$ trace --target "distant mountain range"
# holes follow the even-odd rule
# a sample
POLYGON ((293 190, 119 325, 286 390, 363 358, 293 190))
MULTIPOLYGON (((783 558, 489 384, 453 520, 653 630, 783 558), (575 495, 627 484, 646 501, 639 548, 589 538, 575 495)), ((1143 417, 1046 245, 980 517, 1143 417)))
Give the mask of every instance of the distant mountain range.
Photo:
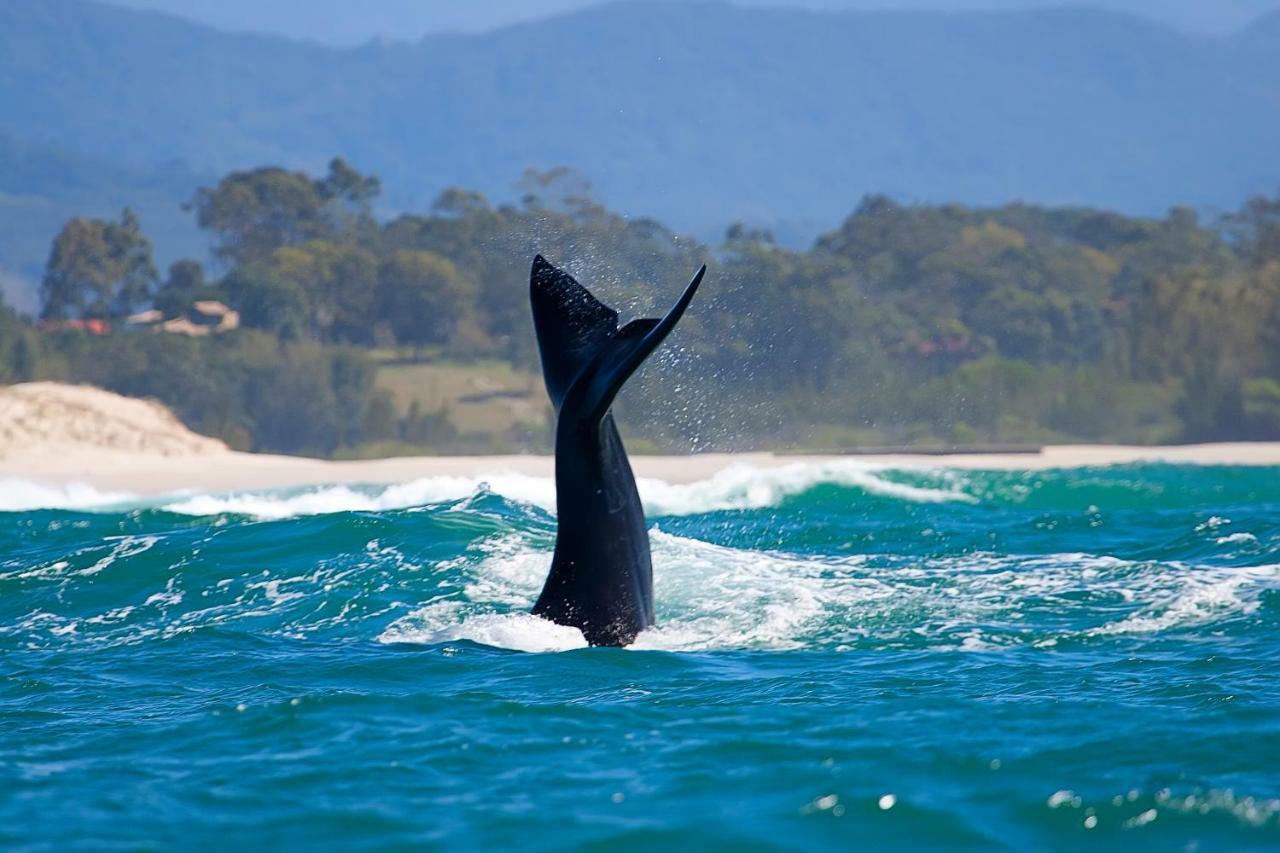
MULTIPOLYGON (((607 3, 613 0, 375 0, 359 4, 344 0, 224 0, 106 0, 116 6, 161 11, 229 31, 267 33, 349 47, 374 39, 413 41, 430 34, 453 32, 475 32, 541 19, 607 3)), ((1280 8, 1280 0, 730 0, 737 5, 794 9, 856 11, 879 10, 922 10, 960 12, 1021 10, 1071 5, 1138 15, 1194 33, 1227 34, 1244 27, 1261 14, 1280 8)))
POLYGON ((319 170, 336 153, 384 179, 387 209, 424 209, 445 186, 465 186, 505 199, 525 166, 571 165, 590 177, 609 206, 709 236, 741 218, 801 241, 838 222, 866 192, 886 192, 905 200, 993 203, 1014 199, 1155 213, 1181 203, 1212 209, 1235 208, 1246 195, 1280 187, 1280 14, 1273 13, 1230 38, 1192 36, 1132 17, 1083 8, 997 13, 803 12, 681 2, 618 3, 484 34, 340 49, 264 36, 227 34, 166 16, 71 0, 0 0, 0 133, 31 167, 0 166, 0 275, 37 273, 56 222, 72 212, 108 213, 127 203, 141 206, 147 230, 165 234, 162 256, 170 257, 193 243, 191 226, 176 209, 196 185, 232 168, 274 163, 319 170), (170 204, 174 223, 156 222, 170 204))
POLYGON ((69 217, 81 214, 117 216, 124 205, 132 206, 144 220, 148 234, 159 244, 161 257, 167 260, 182 256, 204 256, 205 243, 180 205, 191 197, 194 186, 217 179, 214 175, 200 175, 176 163, 127 168, 49 146, 23 142, 0 130, 0 291, 10 303, 29 314, 35 307, 32 285, 47 257, 53 236, 69 217))

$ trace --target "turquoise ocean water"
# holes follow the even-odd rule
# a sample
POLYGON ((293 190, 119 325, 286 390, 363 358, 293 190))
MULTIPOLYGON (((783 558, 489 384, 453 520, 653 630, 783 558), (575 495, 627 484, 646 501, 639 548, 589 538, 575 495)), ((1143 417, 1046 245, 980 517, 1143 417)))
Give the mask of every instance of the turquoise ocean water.
POLYGON ((688 487, 641 482, 651 519, 659 625, 629 650, 583 648, 580 635, 524 615, 540 588, 555 536, 550 482, 514 476, 239 494, 190 494, 155 500, 0 482, 0 848, 31 850, 221 848, 810 849, 816 847, 1223 850, 1280 848, 1280 469, 1149 465, 1036 472, 893 471, 852 462, 766 471, 738 468, 688 487))

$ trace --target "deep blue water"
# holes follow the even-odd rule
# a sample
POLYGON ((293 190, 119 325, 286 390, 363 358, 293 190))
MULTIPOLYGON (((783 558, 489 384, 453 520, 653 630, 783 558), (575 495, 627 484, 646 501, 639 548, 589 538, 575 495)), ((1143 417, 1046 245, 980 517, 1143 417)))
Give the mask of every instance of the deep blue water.
POLYGON ((852 463, 766 472, 741 469, 689 487, 642 484, 651 513, 659 625, 629 650, 583 649, 580 635, 524 615, 542 583, 555 535, 549 482, 497 475, 485 486, 445 479, 392 486, 145 500, 0 483, 0 629, 0 846, 13 849, 277 847, 410 848, 806 849, 821 846, 1005 849, 1280 849, 1280 469, 1148 465, 1026 473, 879 470, 852 463))

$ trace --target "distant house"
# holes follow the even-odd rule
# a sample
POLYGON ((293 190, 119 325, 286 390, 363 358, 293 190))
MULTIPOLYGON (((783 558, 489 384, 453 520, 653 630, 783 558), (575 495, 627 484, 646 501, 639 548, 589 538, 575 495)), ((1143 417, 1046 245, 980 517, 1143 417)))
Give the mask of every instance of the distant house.
POLYGON ((132 326, 153 325, 164 319, 163 313, 158 309, 151 309, 128 316, 125 320, 126 325, 132 326))
POLYGON ((219 301, 213 300, 201 300, 193 303, 190 309, 182 315, 166 319, 161 311, 153 309, 132 315, 126 321, 130 326, 141 327, 150 327, 156 331, 165 333, 199 337, 231 331, 240 326, 240 314, 219 301))
POLYGON ((180 334, 195 337, 206 336, 211 333, 212 326, 196 324, 186 317, 182 316, 165 321, 157 326, 158 331, 173 334, 180 334))
POLYGON ((212 300, 195 301, 189 314, 194 323, 211 327, 213 332, 218 333, 229 331, 238 328, 240 324, 240 316, 238 312, 230 308, 220 301, 212 300))
POLYGON ((102 319, 87 319, 46 320, 39 323, 39 330, 46 332, 51 332, 67 330, 83 331, 95 335, 107 335, 110 331, 110 324, 102 319))

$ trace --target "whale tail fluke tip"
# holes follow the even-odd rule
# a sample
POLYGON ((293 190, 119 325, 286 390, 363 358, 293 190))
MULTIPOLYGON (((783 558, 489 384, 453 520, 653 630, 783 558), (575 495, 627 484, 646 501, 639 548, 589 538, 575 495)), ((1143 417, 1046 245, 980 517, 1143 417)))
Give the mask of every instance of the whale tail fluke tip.
POLYGON ((707 265, 702 265, 673 307, 664 317, 638 319, 619 329, 617 312, 602 303, 571 276, 548 262, 539 254, 534 257, 531 279, 534 318, 548 390, 557 409, 577 385, 576 404, 571 416, 597 421, 605 415, 618 391, 644 360, 668 335, 686 310, 706 273, 707 265))

